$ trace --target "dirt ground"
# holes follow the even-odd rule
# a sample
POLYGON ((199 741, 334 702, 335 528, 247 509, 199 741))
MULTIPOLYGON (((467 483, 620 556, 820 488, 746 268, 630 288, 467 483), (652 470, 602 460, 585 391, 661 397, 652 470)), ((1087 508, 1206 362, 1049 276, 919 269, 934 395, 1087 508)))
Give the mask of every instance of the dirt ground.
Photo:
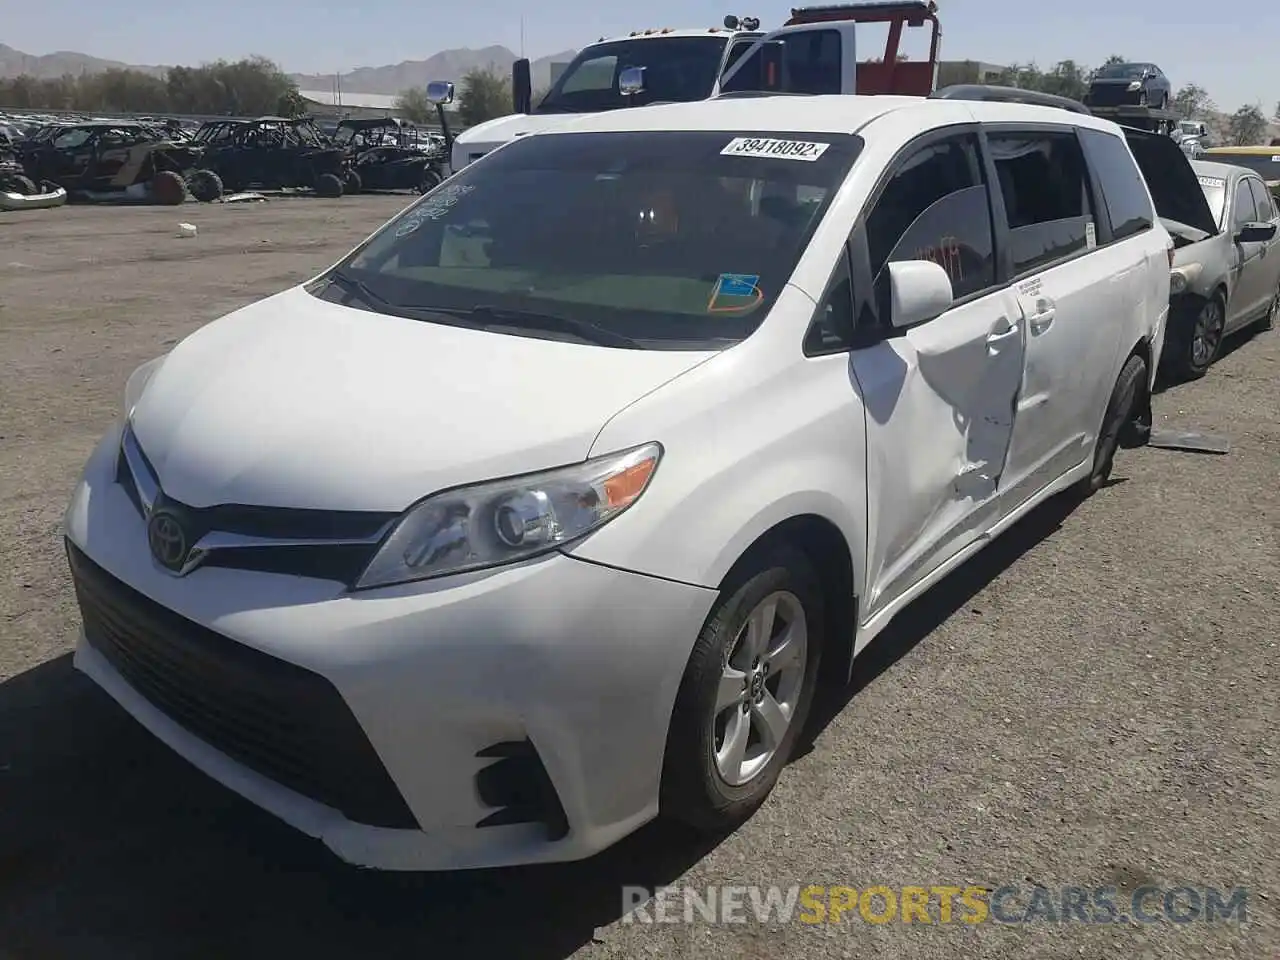
POLYGON ((69 666, 77 619, 59 534, 61 513, 84 458, 117 411, 127 373, 213 317, 310 276, 333 261, 407 201, 405 197, 281 200, 254 206, 61 210, 0 215, 0 744, 0 958, 357 957, 501 956, 522 958, 605 957, 1163 958, 1280 956, 1280 649, 1280 332, 1239 339, 1206 379, 1161 394, 1156 422, 1224 434, 1233 445, 1227 457, 1144 450, 1122 454, 1115 484, 1073 511, 1050 503, 918 603, 864 654, 848 698, 822 715, 814 740, 752 823, 715 846, 659 824, 586 864, 455 876, 383 876, 344 867, 319 846, 206 779, 154 740, 69 666), (873 925, 853 915, 840 925, 621 924, 621 886, 695 885, 742 884, 1118 886, 1123 896, 1145 883, 1249 888, 1247 923, 873 925), (177 238, 179 220, 197 224, 197 238, 177 238))

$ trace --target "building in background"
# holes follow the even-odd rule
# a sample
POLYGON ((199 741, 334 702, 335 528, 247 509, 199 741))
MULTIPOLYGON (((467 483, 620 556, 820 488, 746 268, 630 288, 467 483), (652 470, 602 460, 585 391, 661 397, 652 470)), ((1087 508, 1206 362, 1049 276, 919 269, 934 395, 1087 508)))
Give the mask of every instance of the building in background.
POLYGON ((300 90, 300 95, 307 101, 308 113, 318 118, 334 118, 353 117, 357 118, 397 116, 396 103, 398 97, 391 95, 351 93, 330 91, 300 90))

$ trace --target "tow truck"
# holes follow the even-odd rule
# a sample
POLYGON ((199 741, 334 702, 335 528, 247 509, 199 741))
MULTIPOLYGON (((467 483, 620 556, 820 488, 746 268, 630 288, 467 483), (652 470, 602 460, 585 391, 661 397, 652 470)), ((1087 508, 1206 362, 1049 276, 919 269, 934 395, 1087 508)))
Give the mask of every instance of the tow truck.
MULTIPOLYGON (((513 113, 466 129, 451 140, 451 172, 456 172, 512 139, 554 128, 573 115, 669 102, 686 102, 757 91, 821 94, 888 94, 926 96, 935 89, 941 32, 935 0, 881 0, 797 8, 780 28, 763 33, 758 17, 725 16, 723 27, 696 29, 651 29, 635 31, 625 37, 600 40, 583 48, 536 106, 532 102, 530 61, 517 60, 512 71, 513 113), (855 30, 858 23, 885 23, 889 29, 882 58, 858 62, 855 30), (926 28, 930 30, 929 60, 909 61, 898 58, 904 28, 926 28)), ((454 100, 455 85, 444 80, 428 85, 428 97, 439 107, 454 100)))

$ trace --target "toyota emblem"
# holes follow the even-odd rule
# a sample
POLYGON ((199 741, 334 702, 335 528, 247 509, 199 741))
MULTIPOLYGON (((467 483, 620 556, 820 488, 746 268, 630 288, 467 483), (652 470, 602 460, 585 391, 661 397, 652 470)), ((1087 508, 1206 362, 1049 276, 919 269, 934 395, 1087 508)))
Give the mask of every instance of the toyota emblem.
POLYGON ((170 571, 177 572, 181 571, 187 559, 188 549, 186 534, 176 517, 166 512, 158 512, 153 514, 148 524, 148 540, 151 551, 157 562, 170 571))

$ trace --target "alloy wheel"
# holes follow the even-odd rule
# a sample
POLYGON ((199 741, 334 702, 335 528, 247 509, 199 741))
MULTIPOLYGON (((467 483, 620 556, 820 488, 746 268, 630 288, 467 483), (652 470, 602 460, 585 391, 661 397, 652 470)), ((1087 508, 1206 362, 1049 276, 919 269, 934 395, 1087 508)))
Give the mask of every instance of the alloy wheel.
POLYGON ((1221 305, 1215 298, 1206 303, 1197 318, 1193 332, 1191 347, 1191 363, 1198 368, 1208 366, 1215 355, 1222 338, 1224 317, 1221 305))
POLYGON ((746 784, 767 767, 791 725, 803 687, 808 649, 808 626, 801 601, 791 592, 779 591, 766 596, 753 609, 727 652, 712 718, 714 763, 719 776, 732 787, 746 784))

